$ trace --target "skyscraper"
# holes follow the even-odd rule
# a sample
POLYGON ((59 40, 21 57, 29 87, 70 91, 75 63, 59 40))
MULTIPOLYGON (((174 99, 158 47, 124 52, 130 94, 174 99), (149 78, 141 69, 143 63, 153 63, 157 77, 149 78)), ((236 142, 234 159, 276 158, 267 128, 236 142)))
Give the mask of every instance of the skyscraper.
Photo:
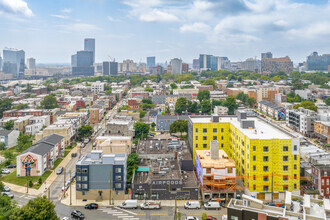
POLYGON ((0 54, 0 73, 2 70, 2 58, 0 54))
POLYGON ((83 50, 85 51, 78 51, 76 55, 76 66, 73 66, 72 69, 72 74, 75 75, 94 75, 93 56, 93 52, 91 51, 87 51, 83 50))
POLYGON ((172 74, 182 74, 182 60, 177 58, 173 58, 175 59, 172 59, 170 63, 172 68, 172 74))
POLYGON ((317 55, 319 54, 317 52, 313 52, 310 56, 307 57, 307 61, 306 62, 307 66, 307 70, 312 71, 327 71, 330 65, 330 54, 317 55))
POLYGON ((148 71, 151 67, 155 67, 156 65, 155 56, 151 56, 153 57, 147 57, 147 67, 148 71))
POLYGON ((34 58, 28 58, 27 61, 27 68, 30 69, 35 69, 36 67, 36 59, 34 58))
POLYGON ((89 51, 93 52, 93 63, 95 63, 95 39, 93 38, 86 38, 84 41, 84 49, 85 51, 89 51))
POLYGON ((3 53, 4 58, 3 59, 3 72, 5 73, 9 73, 14 75, 14 77, 18 78, 22 75, 24 75, 25 61, 25 52, 22 50, 15 49, 11 48, 4 48, 3 53))
MULTIPOLYGON (((200 70, 209 70, 213 71, 222 69, 221 66, 222 57, 214 56, 212 55, 200 54, 199 63, 200 61, 200 70)), ((227 59, 228 61, 228 58, 227 59)))
POLYGON ((108 62, 110 61, 104 61, 103 64, 103 75, 117 75, 118 73, 118 63, 114 61, 108 62))
POLYGON ((200 63, 199 59, 193 59, 193 69, 195 70, 199 70, 200 68, 200 63))
POLYGON ((261 53, 261 59, 269 58, 273 58, 273 56, 271 52, 267 52, 265 53, 261 53))

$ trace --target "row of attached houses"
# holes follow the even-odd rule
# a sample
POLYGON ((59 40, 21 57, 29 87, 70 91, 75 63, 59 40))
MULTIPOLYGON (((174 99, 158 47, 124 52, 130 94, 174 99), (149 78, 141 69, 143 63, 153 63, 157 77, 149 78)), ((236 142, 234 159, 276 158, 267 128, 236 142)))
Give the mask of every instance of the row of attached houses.
POLYGON ((286 109, 276 104, 272 103, 268 101, 260 101, 258 104, 258 110, 263 113, 272 117, 273 118, 277 119, 275 120, 285 121, 286 119, 286 109))

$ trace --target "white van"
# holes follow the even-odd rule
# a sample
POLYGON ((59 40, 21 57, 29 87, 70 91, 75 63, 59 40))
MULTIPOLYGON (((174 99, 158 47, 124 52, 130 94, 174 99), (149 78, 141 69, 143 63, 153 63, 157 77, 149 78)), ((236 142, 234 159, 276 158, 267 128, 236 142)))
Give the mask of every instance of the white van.
POLYGON ((137 209, 138 207, 137 203, 139 202, 136 200, 127 200, 121 204, 120 207, 120 208, 129 209, 137 209))
POLYGON ((140 207, 142 210, 145 209, 159 209, 161 208, 161 204, 160 202, 148 201, 143 203, 140 205, 140 207))
POLYGON ((188 201, 190 202, 185 203, 184 208, 187 209, 200 209, 200 202, 198 201, 188 201))
POLYGON ((213 209, 220 210, 220 203, 218 202, 206 202, 204 205, 204 207, 206 210, 213 209))

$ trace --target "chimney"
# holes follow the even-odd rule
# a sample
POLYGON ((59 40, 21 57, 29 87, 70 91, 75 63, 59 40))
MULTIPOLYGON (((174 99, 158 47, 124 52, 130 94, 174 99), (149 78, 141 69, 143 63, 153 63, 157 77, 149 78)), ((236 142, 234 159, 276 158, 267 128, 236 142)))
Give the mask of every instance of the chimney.
POLYGON ((210 153, 211 159, 219 159, 219 142, 216 140, 212 140, 214 141, 210 141, 210 153))

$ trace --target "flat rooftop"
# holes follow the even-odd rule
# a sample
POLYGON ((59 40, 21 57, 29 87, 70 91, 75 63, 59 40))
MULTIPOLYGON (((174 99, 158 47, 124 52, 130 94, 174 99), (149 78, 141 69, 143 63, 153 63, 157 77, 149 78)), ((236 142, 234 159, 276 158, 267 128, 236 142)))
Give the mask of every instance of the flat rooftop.
POLYGON ((210 150, 196 150, 195 152, 199 159, 203 168, 211 168, 220 169, 231 168, 235 168, 235 164, 233 160, 228 157, 224 150, 220 149, 219 152, 219 158, 217 159, 211 159, 210 152, 210 150))
MULTIPOLYGON (((253 129, 246 129, 242 128, 236 116, 231 117, 229 116, 220 116, 219 118, 219 122, 213 122, 214 123, 230 123, 239 130, 245 135, 251 139, 291 139, 292 137, 285 132, 265 121, 256 117, 247 116, 247 120, 253 120, 255 124, 255 128, 253 129)), ((201 116, 193 117, 195 116, 190 116, 190 120, 194 123, 212 123, 212 117, 213 116, 207 116, 199 117, 201 116)))

